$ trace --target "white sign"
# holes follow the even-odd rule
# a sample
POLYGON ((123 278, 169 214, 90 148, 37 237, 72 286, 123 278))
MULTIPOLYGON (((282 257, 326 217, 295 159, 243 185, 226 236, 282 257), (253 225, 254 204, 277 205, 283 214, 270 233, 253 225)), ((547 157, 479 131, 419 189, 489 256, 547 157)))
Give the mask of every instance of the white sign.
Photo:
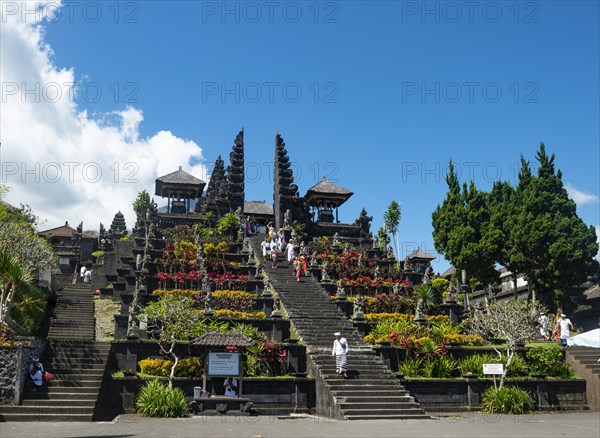
POLYGON ((236 377, 240 376, 240 352, 209 352, 208 357, 208 365, 207 376, 236 377))
POLYGON ((493 364, 483 364, 483 374, 486 375, 502 375, 504 371, 503 370, 503 364, 499 364, 495 363, 493 364))

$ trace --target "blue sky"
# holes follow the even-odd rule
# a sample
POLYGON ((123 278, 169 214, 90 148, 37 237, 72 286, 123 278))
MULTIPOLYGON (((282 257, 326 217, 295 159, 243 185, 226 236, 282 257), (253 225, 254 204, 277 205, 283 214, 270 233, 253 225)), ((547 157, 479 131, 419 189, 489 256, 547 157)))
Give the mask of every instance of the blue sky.
MULTIPOLYGON (((472 177, 480 188, 487 189, 496 178, 514 182, 520 153, 532 161, 541 140, 553 154, 585 223, 596 226, 600 223, 599 86, 599 2, 476 2, 471 9, 462 2, 203 2, 191 1, 85 2, 63 6, 61 15, 43 24, 45 41, 52 49, 51 65, 58 70, 69 69, 80 86, 73 111, 87 111, 88 117, 107 127, 119 123, 120 112, 132 107, 144 114, 135 135, 146 140, 165 130, 191 147, 199 146, 203 158, 180 155, 180 164, 189 169, 199 163, 213 163, 218 153, 227 156, 238 129, 245 127, 248 200, 272 200, 272 167, 275 130, 283 134, 302 194, 325 174, 356 194, 340 209, 340 220, 353 222, 363 205, 375 218, 372 229, 376 231, 391 199, 401 202, 403 215, 399 230, 404 255, 418 245, 433 253, 431 213, 445 196, 444 170, 450 158, 460 167, 463 182, 472 177)), ((135 190, 149 189, 161 166, 139 171, 154 173, 139 183, 135 190)), ((122 155, 134 161, 145 154, 143 147, 127 152, 127 141, 122 155)), ((440 258, 433 267, 442 272, 449 264, 440 258)), ((109 223, 114 213, 109 210, 99 220, 109 223)), ((112 210, 130 210, 130 206, 113 203, 112 210)), ((79 154, 96 153, 85 148, 102 145, 80 147, 79 154)))

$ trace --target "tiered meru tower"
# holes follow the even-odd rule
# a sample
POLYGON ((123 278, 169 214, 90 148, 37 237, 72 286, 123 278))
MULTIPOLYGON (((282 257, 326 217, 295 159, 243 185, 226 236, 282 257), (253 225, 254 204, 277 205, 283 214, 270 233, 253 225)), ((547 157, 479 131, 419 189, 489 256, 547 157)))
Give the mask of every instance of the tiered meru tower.
POLYGON ((243 211, 244 205, 245 192, 244 177, 244 133, 243 128, 236 137, 230 155, 230 163, 226 171, 224 162, 219 154, 208 185, 205 199, 203 203, 197 205, 196 212, 202 213, 213 212, 217 219, 228 213, 236 211, 239 206, 243 211))
POLYGON ((298 187, 294 182, 293 174, 284 141, 280 134, 276 131, 275 142, 274 173, 274 210, 275 226, 277 229, 284 226, 284 216, 287 210, 290 210, 293 222, 306 223, 309 219, 309 214, 303 198, 299 197, 298 187))
POLYGON ((244 192, 245 188, 244 181, 245 177, 244 170, 244 131, 243 127, 236 137, 234 143, 230 156, 230 163, 227 169, 227 179, 229 202, 230 211, 234 212, 239 208, 243 210, 244 206, 244 192))

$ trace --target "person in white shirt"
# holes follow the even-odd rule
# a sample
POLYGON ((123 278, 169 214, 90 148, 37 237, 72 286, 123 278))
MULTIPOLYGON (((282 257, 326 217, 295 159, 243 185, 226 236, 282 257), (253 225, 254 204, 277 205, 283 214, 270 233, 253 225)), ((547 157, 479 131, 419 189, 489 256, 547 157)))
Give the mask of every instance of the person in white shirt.
POLYGON ((287 258, 288 264, 291 264, 293 259, 294 259, 295 253, 294 245, 292 239, 287 245, 286 248, 287 258))
POLYGON ((344 378, 348 378, 347 373, 347 361, 348 343, 346 339, 342 337, 340 331, 333 334, 336 338, 333 343, 332 356, 335 356, 336 362, 336 373, 341 374, 344 378))
POLYGON ((80 278, 82 282, 84 282, 85 274, 87 270, 86 266, 82 266, 80 272, 80 278))
POLYGON ((270 244, 268 240, 268 237, 265 237, 265 240, 261 242, 261 246, 263 258, 267 260, 268 250, 270 248, 270 244))
POLYGON ((564 313, 562 313, 559 321, 560 329, 560 342, 563 347, 567 346, 567 339, 570 335, 570 330, 574 330, 572 322, 568 319, 564 313))
POLYGON ((84 275, 84 280, 83 278, 84 283, 88 283, 91 282, 91 278, 92 272, 91 270, 87 270, 84 275))
POLYGON ((540 325, 539 331, 540 329, 540 334, 543 340, 548 340, 548 319, 544 312, 540 312, 540 316, 538 320, 538 321, 540 325))
POLYGON ((230 397, 235 397, 237 394, 237 387, 238 387, 236 379, 230 377, 226 379, 225 380, 223 384, 225 391, 224 395, 230 397))

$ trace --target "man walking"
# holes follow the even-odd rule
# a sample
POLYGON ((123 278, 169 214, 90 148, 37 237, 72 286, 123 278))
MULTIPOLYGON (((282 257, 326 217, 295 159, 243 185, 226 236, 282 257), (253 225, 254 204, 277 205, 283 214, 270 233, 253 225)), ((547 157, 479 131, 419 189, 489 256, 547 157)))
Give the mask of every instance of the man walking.
POLYGON ((340 331, 333 334, 336 338, 333 343, 332 356, 335 356, 336 364, 336 373, 341 374, 344 378, 348 378, 347 373, 347 361, 348 343, 346 339, 342 337, 340 331))

